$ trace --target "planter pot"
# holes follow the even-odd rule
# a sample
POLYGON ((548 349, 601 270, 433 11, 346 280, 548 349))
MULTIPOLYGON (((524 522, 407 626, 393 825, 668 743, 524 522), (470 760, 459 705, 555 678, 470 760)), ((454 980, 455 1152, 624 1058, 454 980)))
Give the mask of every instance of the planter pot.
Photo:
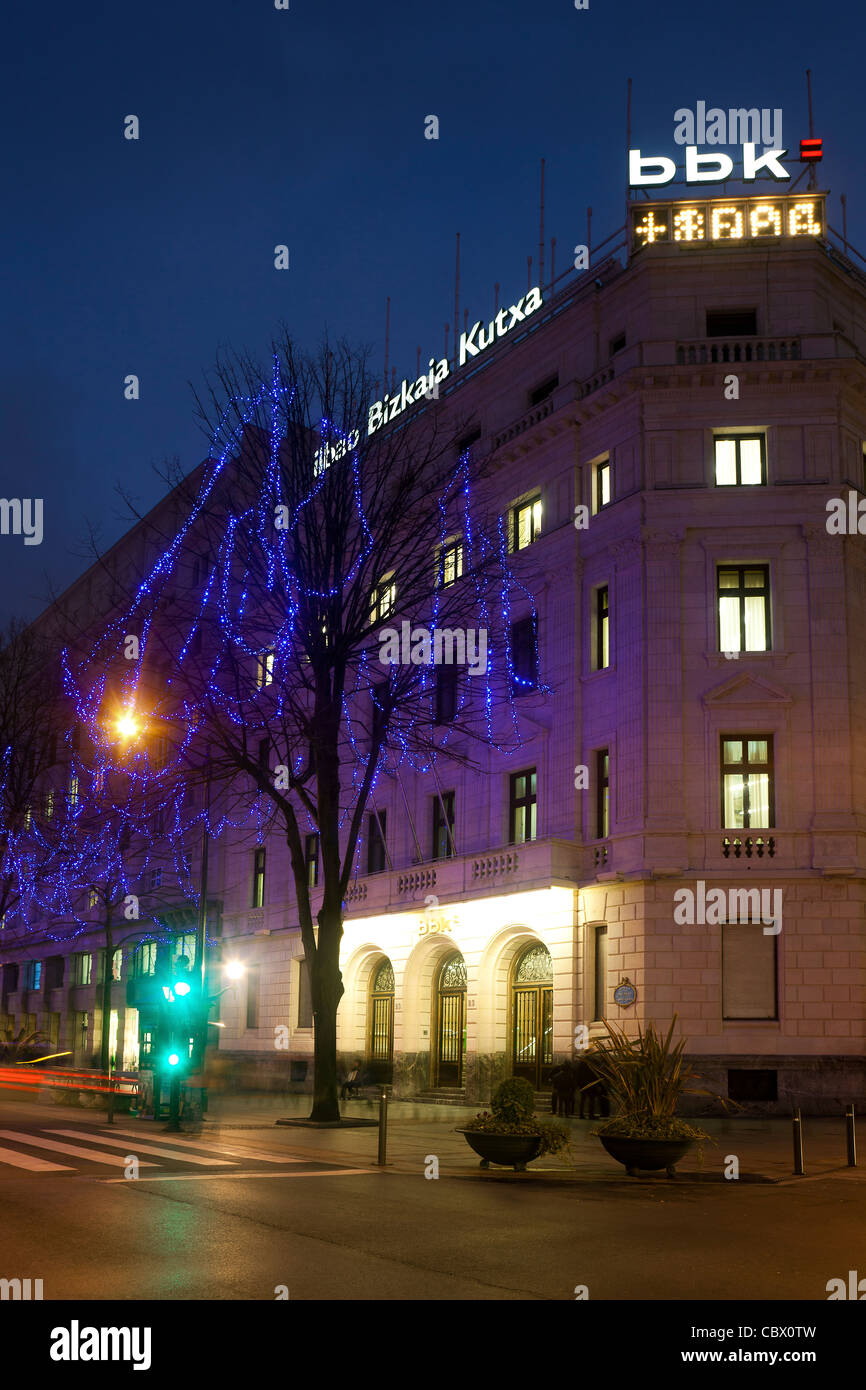
POLYGON ((542 1145, 541 1136, 500 1134, 481 1131, 457 1130, 463 1134, 468 1144, 481 1158, 481 1168, 488 1168, 492 1163, 501 1166, 510 1166, 516 1171, 524 1171, 527 1164, 539 1156, 542 1145))
POLYGON ((618 1136, 600 1134, 600 1138, 603 1146, 612 1157, 625 1166, 629 1175, 635 1175, 638 1170, 657 1171, 664 1168, 669 1178, 675 1176, 675 1165, 691 1148, 695 1140, 686 1138, 669 1140, 618 1136))

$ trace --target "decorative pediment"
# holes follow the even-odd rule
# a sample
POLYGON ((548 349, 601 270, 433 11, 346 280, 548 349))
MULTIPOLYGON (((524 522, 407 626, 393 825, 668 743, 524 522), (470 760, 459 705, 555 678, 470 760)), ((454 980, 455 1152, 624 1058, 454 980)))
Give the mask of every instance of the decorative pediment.
POLYGON ((702 698, 704 706, 732 708, 773 705, 777 706, 793 704, 792 697, 786 690, 763 677, 743 672, 732 676, 704 694, 702 698))

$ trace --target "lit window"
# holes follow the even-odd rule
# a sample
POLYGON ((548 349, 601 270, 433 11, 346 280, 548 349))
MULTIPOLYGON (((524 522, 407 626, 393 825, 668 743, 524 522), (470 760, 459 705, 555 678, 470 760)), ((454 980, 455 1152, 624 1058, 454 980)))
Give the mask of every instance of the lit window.
POLYGON ((595 589, 595 610, 594 614, 595 632, 594 669, 599 670, 606 669, 610 664, 609 599, 609 588, 606 584, 595 589))
POLYGON ((510 779, 509 812, 509 839, 511 843, 519 844, 536 839, 537 825, 537 788, 536 769, 532 768, 512 775, 510 779))
POLYGON ((135 976, 151 976, 155 974, 157 961, 157 943, 152 941, 143 943, 135 952, 133 966, 135 976))
POLYGON ((519 551, 525 549, 537 539, 541 532, 542 510, 541 498, 537 497, 512 507, 510 514, 509 545, 511 551, 519 551))
POLYGON ((254 853, 252 899, 251 906, 255 908, 262 908, 264 903, 265 881, 265 870, 266 852, 263 847, 258 847, 254 853))
POLYGON ((50 820, 53 816, 54 810, 54 791, 50 790, 45 793, 44 800, 44 816, 46 820, 50 820))
POLYGON ((596 787, 597 791, 596 812, 596 837, 603 840, 608 837, 610 830, 610 762, 608 749, 600 749, 596 754, 596 787))
POLYGON ((312 889, 318 885, 319 869, 319 836, 315 832, 305 836, 305 861, 307 872, 307 879, 308 887, 312 889))
POLYGON ((79 797, 79 778, 74 774, 70 776, 68 792, 68 803, 73 806, 77 805, 79 797))
POLYGON ((769 574, 767 566, 719 566, 718 571, 718 604, 719 650, 725 652, 765 651, 770 649, 769 574))
POLYGON ((606 457, 593 466, 593 512, 596 513, 609 504, 612 498, 612 477, 610 460, 606 457))
POLYGON ((774 823, 773 746, 769 736, 747 737, 721 736, 722 801, 722 825, 727 829, 770 828, 774 823))
POLYGON ((392 573, 384 577, 376 586, 371 595, 371 610, 370 621, 373 626, 387 620, 396 609, 396 582, 392 573))
POLYGON ((716 436, 714 441, 715 481, 717 486, 747 486, 762 485, 766 483, 766 471, 764 437, 757 435, 750 436, 741 435, 737 436, 716 436))
POLYGON ((88 904, 89 909, 93 909, 98 905, 99 899, 99 895, 97 889, 91 889, 89 893, 88 904))
POLYGON ((462 540, 456 539, 445 543, 437 552, 436 575, 436 588, 446 588, 455 583, 463 574, 463 547, 462 540))
POLYGON ((257 654, 256 685, 259 690, 271 684, 273 680, 274 658, 275 654, 273 649, 267 649, 257 654))

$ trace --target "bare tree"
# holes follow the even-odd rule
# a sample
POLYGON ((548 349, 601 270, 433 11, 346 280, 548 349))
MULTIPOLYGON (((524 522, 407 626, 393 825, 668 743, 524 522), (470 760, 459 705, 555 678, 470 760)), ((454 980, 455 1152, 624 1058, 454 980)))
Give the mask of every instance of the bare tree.
MULTIPOLYGON (((509 565, 507 536, 491 499, 494 473, 460 444, 466 429, 436 396, 435 373, 415 384, 413 406, 377 428, 365 355, 341 343, 304 356, 285 334, 273 347, 272 364, 264 371, 249 356, 221 359, 197 407, 212 440, 210 459, 173 490, 171 511, 185 518, 170 535, 161 516, 151 518, 154 560, 136 587, 135 601, 74 670, 84 716, 95 738, 105 717, 106 672, 117 669, 120 644, 137 633, 141 651, 121 677, 122 700, 150 728, 165 727, 169 746, 160 775, 165 794, 179 804, 185 777, 201 776, 243 802, 247 817, 276 816, 289 848, 303 947, 309 968, 315 1028, 314 1120, 338 1119, 336 1017, 343 988, 339 964, 345 897, 354 871, 364 815, 378 777, 407 767, 422 771, 444 757, 473 761, 473 745, 520 741, 520 729, 510 696, 520 678, 510 648, 510 604, 515 593, 532 602, 509 565), (314 913, 303 834, 318 833, 321 857, 321 901, 314 913)), ((154 782, 143 748, 132 760, 133 774, 154 782)))
POLYGON ((0 922, 8 928, 26 928, 27 903, 43 872, 45 862, 28 835, 39 791, 56 765, 58 748, 65 725, 56 660, 57 648, 35 629, 13 621, 0 636, 0 922))

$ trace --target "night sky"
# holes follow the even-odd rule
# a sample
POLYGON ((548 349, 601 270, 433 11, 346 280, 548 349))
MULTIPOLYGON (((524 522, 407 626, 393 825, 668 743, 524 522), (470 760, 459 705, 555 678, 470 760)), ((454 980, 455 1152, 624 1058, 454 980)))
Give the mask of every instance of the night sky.
POLYGON ((264 354, 271 332, 284 320, 299 344, 314 349, 324 330, 372 347, 377 370, 383 358, 386 295, 391 295, 391 360, 399 379, 444 350, 444 324, 453 318, 455 233, 462 232, 462 302, 473 319, 492 314, 495 281, 506 304, 526 291, 528 255, 538 258, 539 159, 546 157, 546 239, 557 237, 557 271, 585 233, 587 203, 593 206, 593 240, 599 240, 623 222, 626 172, 626 78, 633 77, 632 144, 651 154, 683 155, 673 141, 674 110, 695 105, 782 107, 789 162, 808 131, 805 68, 812 67, 816 133, 826 141, 818 186, 831 188, 831 223, 841 228, 839 193, 847 192, 849 238, 866 244, 860 178, 864 149, 863 42, 865 25, 860 8, 754 0, 697 7, 692 0, 590 0, 589 11, 576 11, 572 0, 446 0, 421 6, 395 1, 291 0, 288 12, 268 0, 70 5, 53 2, 8 10, 4 23, 4 231, 1 496, 44 498, 44 541, 27 547, 20 536, 0 536, 0 618, 33 616, 86 566, 86 528, 92 524, 106 547, 126 530, 118 483, 148 508, 165 490, 153 468, 174 455, 189 469, 207 452, 194 418, 191 391, 223 345, 264 354), (140 376, 141 400, 124 401, 123 382, 129 372, 140 376), (289 245, 290 270, 274 269, 274 246, 289 245), (140 117, 140 140, 124 139, 124 117, 140 117), (439 141, 424 139, 425 116, 440 120, 439 141))

